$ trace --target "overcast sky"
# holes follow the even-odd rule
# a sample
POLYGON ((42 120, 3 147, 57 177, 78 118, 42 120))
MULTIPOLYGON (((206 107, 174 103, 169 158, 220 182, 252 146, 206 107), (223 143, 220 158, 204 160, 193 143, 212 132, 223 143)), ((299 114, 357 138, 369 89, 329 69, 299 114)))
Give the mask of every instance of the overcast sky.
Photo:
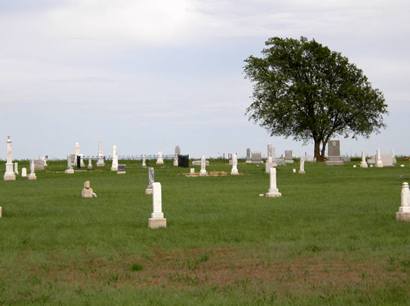
MULTIPOLYGON (((238 152, 243 156, 247 147, 266 153, 266 143, 273 143, 278 154, 289 148, 297 154, 307 151, 311 154, 312 146, 277 137, 271 138, 264 129, 248 121, 244 111, 250 103, 251 87, 249 80, 244 79, 243 62, 250 54, 258 55, 268 37, 275 36, 316 39, 333 50, 339 51, 364 71, 374 86, 382 90, 389 105, 390 115, 386 117, 387 129, 367 140, 342 140, 342 153, 374 152, 379 147, 386 151, 394 150, 399 154, 410 154, 409 126, 410 108, 410 23, 409 18, 410 2, 405 0, 364 0, 358 1, 326 0, 171 0, 0 0, 0 136, 4 144, 7 135, 12 135, 16 158, 48 155, 63 158, 74 149, 74 142, 80 142, 83 154, 96 154, 99 140, 103 142, 107 154, 115 143, 121 155, 162 152, 171 153, 177 143, 184 153, 214 155, 224 152, 238 152)), ((5 144, 0 156, 5 159, 5 144)))

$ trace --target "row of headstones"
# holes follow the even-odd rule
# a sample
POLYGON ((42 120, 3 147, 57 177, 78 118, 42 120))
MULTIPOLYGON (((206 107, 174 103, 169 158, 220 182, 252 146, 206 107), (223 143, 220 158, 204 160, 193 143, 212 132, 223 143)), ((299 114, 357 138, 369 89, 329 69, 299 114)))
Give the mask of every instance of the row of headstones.
MULTIPOLYGON (((18 163, 16 162, 13 163, 13 150, 12 141, 9 135, 6 142, 6 163, 5 172, 3 178, 6 181, 12 181, 16 180, 16 176, 20 174, 19 173, 18 163)), ((27 175, 27 169, 23 167, 21 172, 21 176, 30 180, 36 180, 37 178, 35 172, 35 168, 36 164, 40 164, 40 162, 44 168, 47 164, 46 158, 42 160, 31 160, 30 165, 30 173, 31 174, 27 175)))

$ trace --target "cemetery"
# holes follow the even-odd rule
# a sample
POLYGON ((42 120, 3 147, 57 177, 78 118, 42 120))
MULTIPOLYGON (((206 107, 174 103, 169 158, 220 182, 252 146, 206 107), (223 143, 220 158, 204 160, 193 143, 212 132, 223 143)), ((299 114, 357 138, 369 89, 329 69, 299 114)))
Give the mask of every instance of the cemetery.
POLYGON ((0 306, 31 305, 253 306, 301 306, 410 305, 410 156, 408 136, 410 112, 409 93, 409 21, 410 1, 261 1, 157 0, 85 1, 26 0, 22 1, 0 1, 0 108, 0 306))
POLYGON ((29 169, 28 179, 8 165, 18 162, 12 159, 12 140, 7 139, 8 160, 1 166, 5 178, 0 183, 0 207, 1 304, 75 304, 94 303, 103 305, 120 303, 155 304, 183 304, 187 301, 221 304, 245 303, 314 305, 325 296, 329 303, 343 305, 360 299, 376 304, 407 300, 407 279, 410 269, 407 252, 410 229, 410 200, 408 182, 410 178, 410 161, 406 158, 398 157, 399 166, 366 168, 363 163, 370 158, 379 159, 377 151, 373 157, 359 156, 335 166, 324 163, 305 161, 304 157, 293 156, 294 163, 274 163, 274 148, 270 144, 263 162, 272 164, 267 174, 265 165, 247 162, 251 154, 231 154, 231 160, 201 157, 199 164, 178 168, 174 158, 166 159, 162 152, 149 159, 142 155, 140 160, 122 160, 115 145, 113 160, 105 160, 100 149, 95 161, 80 162, 86 155, 71 156, 68 160, 47 160, 47 167, 34 160, 18 160, 20 169, 29 169), (298 166, 300 175, 295 175, 294 165, 298 166), (89 166, 99 161, 99 167, 89 166))

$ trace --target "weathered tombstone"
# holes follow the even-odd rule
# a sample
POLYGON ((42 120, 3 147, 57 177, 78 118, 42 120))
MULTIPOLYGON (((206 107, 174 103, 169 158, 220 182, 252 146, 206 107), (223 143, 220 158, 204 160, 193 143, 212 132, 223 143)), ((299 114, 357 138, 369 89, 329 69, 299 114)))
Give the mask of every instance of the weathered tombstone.
POLYGON ((45 167, 49 166, 48 165, 47 163, 48 161, 48 155, 46 155, 42 158, 44 166, 45 167))
POLYGON ((343 159, 341 158, 340 149, 340 141, 338 140, 330 140, 328 144, 328 158, 326 162, 324 162, 328 165, 343 165, 344 163, 343 159))
POLYGON ((21 173, 21 177, 26 178, 27 176, 27 169, 24 167, 23 166, 21 173))
POLYGON ((148 223, 149 228, 154 229, 161 228, 165 228, 166 226, 166 218, 164 218, 164 215, 162 211, 162 195, 161 184, 155 181, 152 185, 153 193, 152 191, 153 197, 153 211, 151 215, 151 218, 149 218, 148 223))
POLYGON ((28 176, 28 180, 36 180, 37 178, 35 172, 35 167, 34 160, 31 160, 30 167, 30 174, 28 176))
POLYGON ((71 154, 67 156, 67 169, 65 171, 66 174, 74 174, 73 163, 73 156, 75 159, 75 155, 71 154))
POLYGON ((82 198, 90 198, 97 197, 96 193, 95 193, 91 187, 90 182, 91 181, 85 181, 83 187, 81 194, 82 198))
POLYGON ((88 160, 88 164, 87 168, 90 170, 92 170, 93 169, 92 160, 90 157, 88 160))
POLYGON ((246 150, 246 163, 252 163, 251 156, 251 150, 252 149, 248 148, 246 150))
POLYGON ((235 152, 232 157, 232 164, 231 175, 239 175, 238 166, 238 160, 237 155, 235 152))
POLYGON ((145 194, 150 195, 148 194, 152 194, 153 183, 155 182, 155 174, 154 169, 153 167, 149 167, 148 170, 148 185, 145 190, 145 194))
POLYGON ((4 176, 4 181, 11 181, 16 180, 16 176, 14 172, 13 165, 13 151, 12 142, 10 136, 8 136, 6 143, 6 150, 7 154, 6 159, 6 164, 4 176))
POLYGON ((207 176, 206 165, 206 160, 204 154, 201 159, 201 167, 199 175, 202 176, 207 176))
POLYGON ((156 164, 159 165, 163 165, 164 163, 163 156, 162 152, 158 152, 156 164))
POLYGON ((360 165, 361 168, 368 168, 368 163, 367 165, 366 157, 364 152, 362 152, 362 159, 360 165))
POLYGON ((276 174, 276 168, 272 167, 270 170, 270 186, 268 192, 264 195, 267 197, 280 197, 281 195, 277 187, 276 174))
POLYGON ((263 163, 262 156, 261 152, 252 152, 251 155, 251 162, 256 164, 263 163))
POLYGON ((19 175, 18 162, 14 162, 14 173, 17 175, 19 175))
POLYGON ((381 152, 379 148, 376 153, 376 167, 379 168, 383 168, 384 166, 381 156, 381 152))
POLYGON ((285 153, 285 158, 284 156, 285 163, 289 164, 294 163, 293 156, 293 154, 292 150, 286 150, 285 153))
POLYGON ((35 171, 41 171, 45 170, 45 166, 44 161, 43 159, 38 159, 40 160, 34 160, 34 165, 35 171))
POLYGON ((104 167, 105 165, 105 159, 104 155, 103 146, 101 142, 98 145, 98 159, 96 165, 98 167, 104 167))
POLYGON ((410 196, 409 185, 406 181, 402 184, 401 197, 401 204, 399 210, 396 214, 396 219, 399 221, 405 221, 410 222, 410 196))
POLYGON ((395 165, 395 158, 393 154, 381 154, 381 159, 384 167, 394 167, 395 165))
POLYGON ((305 174, 305 168, 304 170, 305 161, 302 157, 300 160, 300 163, 299 174, 305 174))
POLYGON ((124 164, 118 164, 117 174, 126 174, 126 165, 124 164))
POLYGON ((113 145, 112 152, 112 162, 111 171, 117 171, 118 169, 118 159, 117 146, 115 145, 113 145))

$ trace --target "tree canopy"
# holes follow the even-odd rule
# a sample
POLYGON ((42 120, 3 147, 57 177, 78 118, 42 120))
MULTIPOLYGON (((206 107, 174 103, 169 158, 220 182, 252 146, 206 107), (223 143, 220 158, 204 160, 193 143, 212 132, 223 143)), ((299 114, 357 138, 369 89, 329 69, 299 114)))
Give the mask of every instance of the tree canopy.
POLYGON ((382 92, 378 89, 374 89, 363 72, 338 52, 333 51, 314 40, 308 40, 303 37, 299 39, 273 37, 266 41, 261 57, 251 56, 246 59, 244 69, 246 76, 253 82, 253 100, 247 111, 249 118, 268 130, 270 135, 289 137, 307 142, 312 139, 315 145, 314 155, 319 161, 324 159, 326 146, 331 137, 338 135, 346 137, 368 136, 384 127, 383 115, 387 113, 387 106, 382 92))

